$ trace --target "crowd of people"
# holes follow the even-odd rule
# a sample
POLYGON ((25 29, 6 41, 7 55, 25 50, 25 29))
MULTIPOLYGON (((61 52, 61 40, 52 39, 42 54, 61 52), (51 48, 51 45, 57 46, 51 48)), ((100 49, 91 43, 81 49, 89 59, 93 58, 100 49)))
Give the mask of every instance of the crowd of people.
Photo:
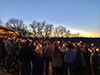
POLYGON ((70 72, 70 75, 92 75, 90 74, 94 73, 94 75, 100 75, 100 46, 88 43, 82 43, 82 41, 78 42, 80 43, 75 42, 65 41, 64 40, 60 41, 52 41, 34 40, 36 41, 28 39, 26 40, 15 38, 17 39, 8 38, 2 37, 4 38, 0 38, 0 70, 6 69, 7 72, 16 75, 49 75, 49 70, 50 64, 51 62, 52 70, 52 75, 68 75, 70 72))

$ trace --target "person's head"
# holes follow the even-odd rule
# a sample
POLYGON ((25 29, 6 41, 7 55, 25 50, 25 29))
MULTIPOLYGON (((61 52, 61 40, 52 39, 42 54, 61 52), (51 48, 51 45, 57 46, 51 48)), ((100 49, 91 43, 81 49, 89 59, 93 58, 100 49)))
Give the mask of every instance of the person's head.
POLYGON ((0 42, 3 42, 3 38, 0 38, 0 42))
POLYGON ((76 48, 76 51, 81 51, 80 47, 78 45, 76 48))
POLYGON ((74 47, 70 42, 67 46, 69 50, 75 49, 74 48, 74 47))
POLYGON ((30 45, 30 41, 28 39, 26 42, 27 47, 28 46, 30 45))
POLYGON ((35 43, 31 42, 31 46, 35 45, 33 44, 35 43))
POLYGON ((66 50, 66 44, 62 44, 62 49, 65 50, 66 50))
POLYGON ((11 44, 14 44, 14 40, 12 40, 14 39, 10 40, 11 44))
POLYGON ((15 46, 18 46, 19 44, 19 42, 17 42, 16 41, 15 46))
POLYGON ((5 38, 5 41, 9 39, 7 38, 5 38))
POLYGON ((52 40, 51 42, 52 46, 54 43, 52 40))
POLYGON ((58 51, 59 49, 56 43, 55 43, 54 47, 55 45, 55 51, 58 51))
POLYGON ((87 52, 88 52, 88 48, 90 48, 86 45, 85 47, 84 45, 84 51, 87 52))
POLYGON ((80 47, 83 48, 83 43, 80 43, 80 47))

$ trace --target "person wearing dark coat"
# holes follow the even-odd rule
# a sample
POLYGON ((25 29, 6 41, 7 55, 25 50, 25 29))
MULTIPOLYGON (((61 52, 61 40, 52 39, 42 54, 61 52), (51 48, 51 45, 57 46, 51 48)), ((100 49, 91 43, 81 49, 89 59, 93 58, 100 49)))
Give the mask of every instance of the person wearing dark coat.
POLYGON ((87 45, 84 49, 83 54, 84 54, 85 62, 85 74, 90 74, 88 75, 92 74, 91 68, 90 59, 91 54, 89 50, 88 52, 88 48, 87 45))
POLYGON ((99 52, 95 51, 94 56, 93 54, 92 61, 93 65, 94 75, 100 75, 100 57, 99 52))
POLYGON ((21 68, 21 75, 30 75, 31 73, 31 68, 32 54, 32 49, 29 47, 30 41, 27 41, 23 46, 22 44, 22 48, 20 52, 19 53, 19 58, 22 63, 21 68))
POLYGON ((33 53, 34 57, 32 60, 33 69, 32 70, 32 75, 43 75, 44 69, 44 59, 42 55, 41 54, 34 51, 33 53))
POLYGON ((76 46, 76 57, 73 65, 74 67, 74 74, 77 75, 84 75, 84 70, 85 62, 84 55, 79 46, 76 46))
POLYGON ((5 43, 3 42, 3 38, 0 38, 0 66, 2 62, 4 64, 2 66, 4 67, 5 66, 5 62, 6 52, 5 43))

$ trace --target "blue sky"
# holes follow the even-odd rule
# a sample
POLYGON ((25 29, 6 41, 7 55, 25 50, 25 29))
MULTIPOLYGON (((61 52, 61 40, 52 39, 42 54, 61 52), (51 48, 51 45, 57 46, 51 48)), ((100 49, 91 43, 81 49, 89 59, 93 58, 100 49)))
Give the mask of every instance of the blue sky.
POLYGON ((44 20, 55 25, 55 26, 60 25, 66 26, 69 29, 75 30, 77 31, 88 32, 92 34, 97 34, 94 36, 100 36, 100 0, 0 0, 0 19, 5 22, 9 19, 12 18, 18 18, 24 20, 24 21, 26 24, 30 24, 33 20, 41 21, 45 21, 44 20))

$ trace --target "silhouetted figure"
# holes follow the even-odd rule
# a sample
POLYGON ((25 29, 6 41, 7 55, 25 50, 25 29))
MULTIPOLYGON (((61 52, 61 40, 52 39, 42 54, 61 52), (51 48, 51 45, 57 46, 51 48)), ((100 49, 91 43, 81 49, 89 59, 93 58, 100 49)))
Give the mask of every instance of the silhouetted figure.
POLYGON ((91 74, 92 73, 91 70, 90 58, 91 54, 89 50, 88 52, 88 47, 86 46, 83 53, 84 53, 85 61, 85 74, 91 74))
POLYGON ((44 60, 42 55, 41 54, 34 51, 33 54, 34 56, 32 60, 33 69, 32 70, 32 75, 43 75, 44 69, 44 60))
POLYGON ((73 65, 74 67, 74 74, 77 75, 82 75, 83 74, 84 75, 84 70, 85 62, 84 55, 79 46, 77 46, 76 49, 76 57, 73 65))
POLYGON ((5 60, 6 52, 5 43, 3 42, 3 38, 0 38, 0 67, 2 62, 3 63, 2 67, 6 66, 5 65, 5 60))
POLYGON ((8 40, 8 52, 7 65, 7 72, 10 73, 11 71, 10 72, 11 67, 14 54, 14 40, 10 40, 9 42, 8 40))
POLYGON ((14 47, 14 55, 13 62, 14 64, 13 65, 14 69, 13 74, 18 75, 19 75, 19 53, 20 49, 19 44, 17 41, 14 47))
POLYGON ((93 56, 92 59, 93 66, 94 74, 96 75, 100 75, 100 55, 97 55, 100 53, 96 51, 93 56))
POLYGON ((49 73, 49 64, 51 61, 51 55, 53 48, 52 43, 50 41, 47 46, 47 48, 46 48, 44 53, 45 57, 46 67, 45 65, 46 68, 45 69, 46 75, 50 74, 49 73))
POLYGON ((72 44, 68 44, 68 51, 64 51, 64 75, 68 75, 68 67, 70 70, 70 75, 74 74, 73 73, 73 68, 74 70, 73 64, 76 57, 76 52, 72 50, 74 47, 72 44))
POLYGON ((52 53, 52 72, 53 70, 52 75, 56 75, 54 74, 58 75, 62 75, 63 73, 63 55, 59 48, 58 48, 56 44, 55 47, 52 53))
POLYGON ((30 75, 31 73, 31 66, 30 62, 32 61, 32 53, 33 53, 30 47, 29 46, 30 42, 28 40, 22 47, 22 48, 19 54, 20 61, 22 62, 21 69, 21 75, 30 75))

